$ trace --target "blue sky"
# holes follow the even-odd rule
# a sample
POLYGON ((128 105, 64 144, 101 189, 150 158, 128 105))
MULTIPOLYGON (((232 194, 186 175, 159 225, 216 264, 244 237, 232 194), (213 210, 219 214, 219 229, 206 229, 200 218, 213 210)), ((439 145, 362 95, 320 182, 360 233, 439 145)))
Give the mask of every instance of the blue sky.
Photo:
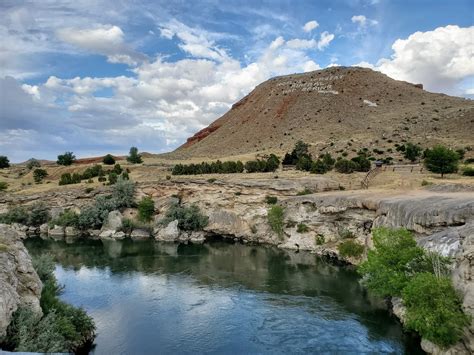
POLYGON ((0 5, 0 104, 0 155, 8 155, 14 162, 32 157, 52 159, 65 150, 73 150, 77 156, 102 155, 106 153, 124 154, 132 144, 151 152, 169 151, 183 143, 185 139, 223 114, 231 105, 261 82, 275 75, 315 70, 337 65, 370 67, 397 79, 423 83, 428 90, 468 97, 474 95, 474 3, 470 1, 392 1, 385 0, 294 1, 92 1, 13 1, 5 0, 0 5))

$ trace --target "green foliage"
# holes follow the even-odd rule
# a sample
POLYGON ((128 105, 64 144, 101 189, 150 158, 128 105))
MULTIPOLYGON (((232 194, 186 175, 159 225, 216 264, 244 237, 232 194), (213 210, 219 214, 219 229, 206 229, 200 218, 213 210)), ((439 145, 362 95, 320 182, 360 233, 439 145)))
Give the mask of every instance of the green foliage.
POLYGON ((315 193, 313 191, 306 187, 304 189, 298 192, 297 191, 297 196, 301 196, 315 193))
POLYGON ((0 169, 6 168, 10 167, 9 159, 5 156, 0 156, 0 169))
POLYGON ((367 172, 369 171, 371 167, 371 163, 370 160, 367 159, 365 155, 358 155, 358 156, 351 159, 351 161, 355 163, 356 165, 354 168, 355 171, 363 172, 367 172))
POLYGON ((103 169, 101 165, 96 164, 94 166, 86 168, 86 170, 82 173, 81 178, 82 179, 90 179, 96 177, 105 175, 103 169))
POLYGON ((422 180, 421 185, 422 186, 426 186, 433 185, 433 183, 426 180, 422 180))
POLYGON ((418 145, 413 144, 411 143, 407 143, 405 146, 404 153, 403 155, 405 159, 407 159, 411 161, 411 162, 415 162, 421 155, 422 151, 422 148, 418 145))
POLYGON ((109 185, 114 185, 118 181, 118 177, 117 173, 116 173, 112 171, 112 172, 109 173, 108 177, 109 181, 109 185))
POLYGON ((122 166, 121 168, 120 164, 116 163, 118 164, 115 164, 113 169, 112 171, 118 175, 120 175, 123 171, 122 166))
POLYGON ((307 225, 303 223, 299 223, 297 226, 297 232, 300 233, 306 233, 310 230, 309 229, 307 225))
POLYGON ((336 161, 329 153, 326 153, 320 157, 322 161, 329 169, 329 170, 333 168, 336 161))
POLYGON ((357 170, 358 167, 356 162, 350 160, 344 159, 339 159, 335 164, 335 168, 337 172, 346 174, 351 173, 357 170))
POLYGON ((268 221, 269 224, 272 230, 277 233, 279 237, 283 236, 284 220, 284 208, 278 205, 273 205, 268 211, 267 215, 268 221))
POLYGON ((4 181, 0 181, 0 191, 6 191, 8 187, 8 183, 4 181))
POLYGON ((115 159, 111 154, 107 154, 107 155, 103 157, 103 163, 107 165, 114 165, 115 163, 115 159))
POLYGON ((324 174, 330 170, 330 167, 325 164, 322 160, 318 159, 319 160, 315 161, 312 162, 310 172, 316 174, 324 174))
POLYGON ((467 176, 474 176, 474 168, 472 167, 467 167, 463 168, 463 170, 462 175, 467 176))
POLYGON ((47 170, 38 168, 34 170, 33 174, 33 178, 36 184, 41 183, 46 176, 48 176, 47 170))
POLYGON ((69 173, 64 173, 63 175, 62 173, 59 183, 59 185, 61 185, 76 184, 81 182, 81 175, 77 173, 73 173, 72 175, 69 173))
POLYGON ((64 154, 60 155, 58 155, 57 160, 57 164, 60 165, 68 166, 74 163, 76 159, 75 155, 71 152, 65 152, 64 154))
POLYGON ((351 257, 358 258, 363 254, 364 250, 364 246, 359 244, 352 240, 347 240, 338 245, 338 249, 341 256, 344 257, 351 257))
POLYGON ((219 159, 218 161, 209 163, 207 162, 202 162, 199 164, 178 164, 173 167, 172 172, 173 175, 186 175, 209 174, 219 174, 238 173, 242 173, 244 170, 244 164, 240 161, 231 161, 221 162, 219 159))
POLYGON ((66 227, 67 226, 77 227, 78 225, 79 216, 77 213, 72 210, 68 209, 64 210, 66 211, 61 212, 57 218, 51 221, 51 225, 57 225, 66 227))
POLYGON ((154 213, 155 206, 154 205, 154 201, 149 197, 144 197, 138 204, 138 218, 143 222, 150 222, 154 213))
POLYGON ((46 206, 43 202, 37 202, 31 206, 28 218, 28 225, 33 226, 39 226, 44 223, 48 222, 50 215, 49 216, 49 211, 46 206))
POLYGON ((135 185, 132 181, 126 180, 119 178, 115 184, 112 189, 112 199, 114 200, 116 208, 122 208, 133 207, 135 204, 134 199, 135 185))
POLYGON ((422 259, 423 255, 423 251, 416 243, 411 233, 405 229, 396 229, 378 228, 373 230, 373 234, 374 250, 369 250, 367 260, 359 266, 359 272, 363 275, 365 285, 372 291, 382 297, 391 296, 401 296, 401 292, 409 280, 417 271, 416 266, 422 259))
POLYGON ((28 213, 24 207, 20 206, 16 206, 12 208, 6 213, 2 214, 0 214, 0 223, 10 224, 14 223, 27 224, 29 217, 28 213))
POLYGON ((130 233, 132 232, 135 227, 136 229, 137 224, 131 219, 125 218, 122 221, 122 231, 129 234, 130 233))
POLYGON ((304 157, 307 158, 311 159, 308 149, 309 145, 300 140, 298 141, 297 141, 291 153, 286 153, 283 160, 282 164, 285 165, 296 165, 299 160, 304 157))
POLYGON ((169 208, 162 223, 164 226, 175 220, 178 220, 178 226, 181 230, 192 231, 198 231, 202 229, 207 226, 208 222, 208 217, 202 214, 198 206, 196 205, 192 205, 188 207, 183 206, 176 204, 169 208))
POLYGON ((354 233, 351 231, 345 228, 340 228, 338 231, 339 237, 342 239, 351 239, 355 237, 354 233))
POLYGON ((134 147, 131 147, 129 152, 129 156, 127 157, 127 161, 133 164, 139 164, 143 162, 141 155, 138 152, 138 148, 134 147))
POLYGON ((275 204, 278 202, 278 198, 275 196, 271 196, 267 195, 265 198, 265 202, 268 204, 274 205, 275 204))
POLYGON ((245 164, 245 169, 248 173, 261 172, 273 172, 278 169, 280 162, 278 158, 273 154, 272 154, 265 160, 258 160, 260 159, 248 161, 245 164))
POLYGON ((441 177, 448 173, 454 173, 458 171, 459 156, 456 152, 448 148, 441 145, 438 145, 433 148, 425 151, 425 158, 424 162, 425 166, 428 170, 432 172, 441 174, 441 177))
POLYGON ((32 170, 33 168, 37 168, 41 167, 41 165, 39 161, 36 159, 33 158, 29 159, 26 165, 26 166, 28 170, 32 170))
POLYGON ((405 325, 409 329, 417 331, 421 336, 443 347, 454 344, 460 340, 462 336, 464 327, 469 325, 470 321, 469 317, 462 312, 460 298, 453 287, 449 278, 445 277, 439 278, 432 274, 427 272, 417 274, 408 283, 402 292, 403 302, 406 307, 406 321, 405 325))
POLYGON ((306 171, 310 171, 312 167, 312 161, 311 156, 307 155, 302 155, 304 156, 299 157, 296 163, 296 168, 297 170, 306 171))
POLYGON ((460 160, 464 159, 466 151, 464 148, 459 148, 454 151, 458 154, 460 160))
POLYGON ((129 174, 127 171, 123 171, 120 177, 121 177, 122 180, 128 180, 130 179, 129 174))
POLYGON ((323 245, 325 241, 325 239, 324 235, 320 234, 318 234, 315 238, 316 245, 323 245))

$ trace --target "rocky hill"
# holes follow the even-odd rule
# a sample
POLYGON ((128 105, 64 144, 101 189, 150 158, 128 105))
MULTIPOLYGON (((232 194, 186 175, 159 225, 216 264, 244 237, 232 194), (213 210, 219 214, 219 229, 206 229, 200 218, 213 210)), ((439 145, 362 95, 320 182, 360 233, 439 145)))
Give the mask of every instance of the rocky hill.
POLYGON ((426 147, 440 142, 456 148, 471 145, 474 134, 474 101, 425 91, 422 85, 393 80, 384 74, 366 68, 350 67, 334 67, 328 69, 273 78, 259 85, 248 95, 232 106, 231 110, 189 139, 170 156, 177 158, 200 157, 218 157, 263 152, 283 153, 291 149, 299 138, 311 144, 311 150, 315 155, 327 151, 338 154, 345 152, 350 155, 361 148, 385 152, 375 154, 387 156, 395 150, 394 145, 409 141, 426 147))

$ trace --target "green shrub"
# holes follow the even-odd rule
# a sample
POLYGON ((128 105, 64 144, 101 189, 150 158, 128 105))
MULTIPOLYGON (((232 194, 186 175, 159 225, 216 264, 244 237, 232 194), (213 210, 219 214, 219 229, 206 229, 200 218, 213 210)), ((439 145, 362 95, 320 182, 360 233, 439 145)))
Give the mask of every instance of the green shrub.
POLYGON ((463 170, 462 175, 467 176, 474 176, 474 168, 472 167, 465 167, 463 170))
POLYGON ((57 225, 66 227, 67 226, 77 227, 78 225, 79 216, 77 213, 72 210, 68 209, 64 210, 66 211, 61 212, 57 218, 51 221, 52 226, 53 225, 57 225))
POLYGON ((297 170, 306 171, 310 171, 312 167, 312 161, 311 156, 307 155, 302 155, 304 156, 299 157, 296 163, 296 168, 297 170))
POLYGON ((77 173, 73 173, 72 175, 69 173, 64 173, 63 175, 62 173, 59 183, 59 185, 61 185, 76 184, 81 182, 81 175, 77 173))
POLYGON ((5 156, 0 156, 0 169, 6 168, 10 167, 9 159, 5 156))
POLYGON ((347 240, 338 245, 338 249, 341 256, 344 257, 351 257, 358 258, 363 254, 364 250, 364 246, 357 243, 352 240, 347 240))
POLYGON ((310 230, 309 229, 307 225, 303 223, 299 223, 297 226, 297 232, 300 233, 306 233, 310 230))
POLYGON ((444 174, 457 172, 458 168, 459 159, 459 155, 454 151, 441 145, 438 145, 431 149, 427 149, 425 152, 425 158, 424 163, 426 168, 430 171, 436 173, 440 173, 443 178, 444 174))
POLYGON ((354 233, 351 231, 345 228, 340 228, 338 231, 339 237, 342 239, 351 239, 355 237, 354 233))
POLYGON ((433 183, 426 180, 422 180, 421 185, 422 186, 426 186, 433 185, 433 183))
POLYGON ((34 168, 39 168, 41 165, 39 161, 36 159, 32 158, 30 159, 29 159, 26 165, 26 166, 28 170, 32 170, 34 168))
POLYGON ((337 172, 346 174, 351 173, 357 170, 358 167, 356 162, 350 160, 344 159, 339 159, 335 164, 335 168, 337 172))
POLYGON ((326 153, 320 157, 322 161, 328 169, 329 170, 331 170, 333 168, 336 161, 329 153, 326 153))
POLYGON ((324 235, 320 234, 318 234, 315 238, 316 244, 319 245, 323 245, 325 241, 325 239, 324 235))
POLYGON ((43 202, 37 202, 31 206, 30 211, 28 218, 28 225, 33 226, 39 226, 44 223, 47 223, 49 219, 49 211, 46 206, 43 202))
POLYGON ((416 331, 423 337, 443 347, 447 347, 454 344, 460 340, 462 336, 464 327, 470 325, 470 318, 462 312, 461 301, 458 295, 453 287, 449 278, 445 277, 437 277, 430 273, 419 273, 410 280, 402 292, 403 302, 406 307, 406 319, 405 326, 409 329, 416 331))
POLYGON ((115 159, 111 154, 107 154, 107 155, 103 157, 103 163, 107 165, 111 165, 115 164, 115 159))
POLYGON ((359 156, 352 158, 351 161, 355 163, 354 170, 356 171, 363 172, 367 172, 370 170, 371 166, 371 162, 364 156, 366 155, 359 155, 359 156))
POLYGON ((8 186, 8 183, 4 181, 0 181, 0 191, 4 191, 7 190, 8 186))
POLYGON ((308 152, 309 145, 300 140, 298 141, 297 141, 291 153, 286 153, 283 160, 282 164, 285 165, 296 165, 299 159, 305 156, 310 158, 309 150, 308 152))
POLYGON ((127 171, 123 171, 120 177, 123 179, 121 180, 128 180, 130 179, 129 174, 127 171))
POLYGON ((311 165, 310 172, 316 174, 324 174, 330 170, 330 167, 325 164, 322 160, 318 159, 317 161, 313 161, 311 165))
POLYGON ((137 224, 131 219, 125 218, 122 221, 122 231, 128 234, 132 232, 135 227, 136 229, 137 224))
POLYGON ((134 199, 135 185, 132 181, 126 180, 119 178, 115 184, 112 189, 112 198, 115 202, 117 208, 122 208, 133 207, 135 204, 134 199))
POLYGON ((133 164, 139 164, 143 162, 141 155, 138 153, 138 149, 135 147, 131 147, 129 152, 129 156, 127 157, 127 161, 133 164))
POLYGON ((297 193, 298 196, 306 195, 315 193, 311 190, 305 187, 304 189, 298 192, 297 193))
POLYGON ((96 177, 105 175, 103 169, 101 165, 96 164, 95 166, 89 167, 82 173, 81 178, 82 179, 90 179, 96 177))
POLYGON ((109 182, 108 184, 111 185, 115 185, 118 180, 118 175, 114 172, 110 172, 108 176, 109 182))
POLYGON ((143 222, 148 222, 151 220, 154 213, 155 206, 154 205, 154 201, 149 197, 144 197, 138 204, 138 218, 143 222))
POLYGON ((48 176, 48 174, 46 170, 45 169, 41 169, 37 168, 39 169, 35 169, 33 173, 33 178, 36 184, 41 183, 46 176, 48 176))
POLYGON ((268 204, 273 205, 277 203, 278 202, 278 198, 275 196, 271 196, 267 195, 265 198, 265 202, 268 204))
POLYGON ((16 206, 12 208, 8 211, 9 212, 0 215, 0 223, 10 224, 14 223, 27 224, 29 217, 28 213, 24 207, 20 206, 16 206))
POLYGON ((68 166, 74 163, 76 159, 75 155, 71 152, 65 152, 64 154, 60 155, 58 155, 57 160, 57 164, 60 165, 68 166))
POLYGON ((283 236, 284 218, 284 208, 278 205, 273 205, 269 210, 267 214, 268 222, 272 230, 277 233, 278 236, 283 236))
POLYGON ((202 214, 198 206, 196 205, 192 205, 188 207, 183 206, 176 204, 169 208, 162 223, 164 225, 166 225, 174 220, 178 220, 178 226, 181 230, 192 231, 197 231, 202 229, 207 226, 208 222, 208 217, 202 214))
POLYGON ((418 145, 417 145, 410 143, 406 143, 403 155, 405 159, 412 161, 410 162, 414 162, 421 156, 422 150, 422 148, 418 145))
POLYGON ((171 176, 170 175, 166 175, 166 180, 171 180, 171 176))

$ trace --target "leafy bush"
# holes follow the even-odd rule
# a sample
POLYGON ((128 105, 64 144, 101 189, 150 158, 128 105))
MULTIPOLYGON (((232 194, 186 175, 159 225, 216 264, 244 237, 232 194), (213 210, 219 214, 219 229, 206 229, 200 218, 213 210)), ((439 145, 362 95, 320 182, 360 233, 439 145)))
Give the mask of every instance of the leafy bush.
POLYGON ((403 155, 405 159, 407 159, 411 161, 411 162, 415 162, 421 155, 422 151, 422 148, 418 145, 413 144, 411 143, 407 143, 405 146, 404 153, 403 155))
POLYGON ((72 175, 69 173, 63 173, 60 178, 59 185, 65 185, 72 184, 76 184, 81 182, 81 175, 77 173, 73 173, 72 175))
POLYGON ((122 221, 122 231, 129 234, 130 233, 132 232, 135 227, 136 229, 136 224, 132 219, 124 218, 122 221))
POLYGON ((60 155, 58 155, 57 160, 57 164, 60 165, 68 166, 74 163, 76 159, 75 155, 71 152, 65 152, 64 154, 60 155))
POLYGON ((79 216, 77 213, 72 210, 68 209, 64 210, 66 211, 61 212, 57 218, 51 221, 51 225, 57 225, 66 227, 67 226, 77 227, 78 226, 79 216))
POLYGON ((333 168, 336 161, 329 153, 325 153, 325 154, 320 157, 320 158, 322 161, 330 171, 333 168))
POLYGON ((310 170, 311 173, 318 174, 324 174, 330 170, 330 167, 323 162, 323 161, 319 159, 316 161, 312 162, 310 170))
POLYGON ((291 153, 286 153, 283 160, 282 164, 285 165, 296 165, 298 161, 299 160, 303 157, 309 157, 311 161, 311 159, 308 150, 309 145, 300 140, 298 141, 297 141, 291 153))
POLYGON ((6 168, 10 167, 9 159, 5 156, 0 156, 0 169, 6 168))
POLYGON ((113 171, 109 173, 108 177, 109 181, 109 185, 115 185, 118 180, 118 175, 113 171))
POLYGON ((436 173, 440 173, 443 178, 444 174, 457 172, 458 168, 459 159, 459 155, 454 151, 441 145, 439 145, 425 151, 425 158, 424 163, 426 168, 430 171, 436 173))
POLYGON ((453 287, 449 278, 445 277, 437 277, 430 273, 419 273, 410 280, 402 292, 403 302, 406 307, 406 321, 405 326, 409 329, 416 331, 423 337, 443 347, 454 344, 460 340, 462 336, 464 327, 469 325, 470 321, 469 317, 462 312, 461 303, 460 298, 453 287))
POLYGON ((36 184, 41 183, 46 176, 48 176, 47 170, 38 168, 39 169, 35 169, 33 173, 33 178, 36 184))
POLYGON ((300 233, 306 233, 310 230, 309 229, 307 225, 303 223, 299 223, 297 226, 297 232, 300 233))
POLYGON ((28 218, 28 225, 33 226, 39 226, 44 223, 48 222, 49 218, 49 211, 44 203, 40 202, 38 202, 31 206, 30 211, 28 218))
POLYGON ((138 153, 138 149, 135 147, 131 147, 129 152, 129 156, 127 157, 127 161, 133 164, 139 164, 143 162, 141 155, 138 153))
POLYGON ((107 165, 114 165, 115 163, 115 159, 111 154, 107 154, 107 155, 103 157, 103 163, 107 165))
POLYGON ((141 221, 145 222, 149 222, 151 219, 154 213, 155 206, 154 205, 154 201, 149 197, 144 197, 138 204, 138 216, 141 221))
POLYGON ((115 202, 116 208, 122 208, 133 207, 135 204, 134 199, 135 185, 132 181, 126 180, 119 178, 115 184, 112 189, 112 198, 115 202))
POLYGON ((339 237, 342 239, 351 239, 355 237, 354 233, 351 231, 345 228, 340 228, 338 231, 339 237))
POLYGON ((338 249, 341 256, 344 257, 351 257, 358 258, 363 254, 364 250, 364 246, 359 244, 352 240, 347 240, 338 245, 338 249))
POLYGON ((310 171, 312 166, 312 161, 311 156, 307 155, 302 155, 304 156, 299 157, 296 163, 296 168, 297 170, 306 171, 310 171))
POLYGON ((325 241, 325 239, 324 235, 320 234, 318 234, 315 238, 316 245, 323 245, 325 241))
POLYGON ((82 173, 81 178, 82 179, 90 179, 96 177, 105 175, 103 169, 101 165, 96 164, 94 166, 86 168, 86 170, 82 173))
POLYGON ((178 226, 181 230, 192 231, 197 231, 202 229, 207 226, 208 222, 208 217, 202 214, 198 206, 196 205, 192 205, 188 207, 183 206, 176 204, 169 208, 162 223, 164 225, 166 225, 174 220, 178 220, 178 226))
POLYGON ((36 159, 33 158, 29 159, 26 165, 26 166, 28 170, 32 170, 33 168, 37 168, 41 167, 41 165, 39 161, 36 159))
POLYGON ((275 196, 268 196, 268 194, 265 198, 265 202, 268 204, 274 205, 275 204, 278 202, 278 198, 275 196))
POLYGON ((16 206, 16 207, 11 208, 8 212, 0 215, 0 223, 12 224, 13 223, 27 224, 29 217, 28 213, 24 207, 20 206, 16 206))
POLYGON ((339 159, 335 164, 335 168, 337 172, 341 173, 345 173, 347 174, 356 171, 356 170, 358 166, 356 165, 358 164, 353 161, 345 159, 339 159))
POLYGON ((207 162, 202 162, 199 164, 178 164, 173 167, 172 172, 173 175, 185 175, 208 174, 215 174, 238 173, 242 173, 244 170, 244 164, 240 161, 231 161, 221 162, 219 159, 218 161, 209 163, 207 162))
POLYGON ((352 162, 356 163, 356 165, 354 168, 355 171, 363 172, 367 172, 369 171, 371 167, 371 163, 370 160, 367 159, 365 155, 360 155, 351 159, 352 162))
POLYGON ((273 205, 269 210, 267 214, 268 222, 272 230, 277 233, 280 238, 283 234, 284 220, 284 208, 278 205, 273 205))
POLYGON ((465 167, 463 170, 462 175, 467 176, 474 176, 474 168, 470 167, 465 167))
POLYGON ((8 186, 8 183, 4 181, 0 181, 0 191, 4 191, 7 190, 8 186))
POLYGON ((405 229, 396 229, 378 228, 373 230, 373 240, 375 249, 369 250, 367 260, 359 266, 359 272, 363 275, 365 285, 373 292, 383 297, 390 296, 401 296, 401 292, 415 272, 421 271, 416 269, 416 265, 421 261, 424 253, 422 249, 418 247, 411 233, 405 229))

